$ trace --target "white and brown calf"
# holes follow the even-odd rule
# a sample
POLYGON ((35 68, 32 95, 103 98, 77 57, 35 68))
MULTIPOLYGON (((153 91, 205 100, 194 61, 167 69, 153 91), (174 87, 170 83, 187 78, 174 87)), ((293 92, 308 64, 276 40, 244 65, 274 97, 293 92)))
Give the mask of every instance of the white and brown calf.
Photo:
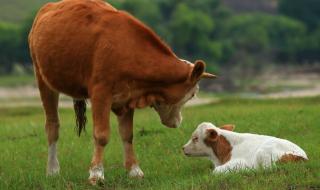
POLYGON ((241 133, 233 132, 234 125, 226 125, 219 128, 210 123, 202 123, 197 128, 192 135, 191 140, 182 148, 186 156, 202 156, 209 157, 215 166, 214 172, 226 172, 231 170, 235 170, 249 168, 268 167, 277 162, 291 162, 308 160, 306 153, 298 146, 290 141, 270 136, 245 133, 241 133))

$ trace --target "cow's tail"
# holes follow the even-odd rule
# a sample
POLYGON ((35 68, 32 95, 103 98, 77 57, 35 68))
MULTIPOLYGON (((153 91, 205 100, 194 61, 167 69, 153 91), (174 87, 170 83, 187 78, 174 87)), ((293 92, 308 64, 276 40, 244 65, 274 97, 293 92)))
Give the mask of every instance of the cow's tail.
POLYGON ((86 100, 73 100, 75 113, 76 115, 76 128, 75 128, 77 132, 78 136, 80 136, 83 129, 85 132, 85 126, 87 121, 86 114, 86 100))

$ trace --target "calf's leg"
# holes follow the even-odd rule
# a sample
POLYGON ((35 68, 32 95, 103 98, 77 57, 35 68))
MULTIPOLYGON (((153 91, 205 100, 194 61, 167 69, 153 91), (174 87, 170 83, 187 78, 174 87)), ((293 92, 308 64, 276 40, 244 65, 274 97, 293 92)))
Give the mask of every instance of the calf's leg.
POLYGON ((222 173, 229 172, 233 170, 240 170, 252 167, 252 166, 249 165, 245 160, 241 159, 234 159, 229 161, 223 165, 219 166, 214 169, 213 173, 222 173))
POLYGON ((129 176, 132 177, 143 178, 144 174, 140 168, 136 159, 133 147, 133 118, 134 110, 130 109, 129 111, 122 115, 118 116, 119 130, 120 135, 122 139, 124 150, 124 165, 129 172, 129 176))

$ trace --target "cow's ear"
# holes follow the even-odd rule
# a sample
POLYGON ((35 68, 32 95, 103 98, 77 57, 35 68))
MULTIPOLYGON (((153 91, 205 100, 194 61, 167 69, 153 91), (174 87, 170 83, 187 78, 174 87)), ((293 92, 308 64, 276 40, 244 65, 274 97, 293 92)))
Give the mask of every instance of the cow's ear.
POLYGON ((218 138, 218 134, 216 130, 212 129, 207 129, 206 132, 206 140, 209 142, 216 142, 218 138))
POLYGON ((235 127, 235 125, 233 124, 227 124, 220 127, 220 128, 224 130, 233 131, 234 131, 235 127))
POLYGON ((200 80, 201 77, 204 72, 205 68, 205 63, 201 60, 197 60, 194 64, 193 70, 192 71, 191 76, 190 78, 192 82, 196 82, 200 80))

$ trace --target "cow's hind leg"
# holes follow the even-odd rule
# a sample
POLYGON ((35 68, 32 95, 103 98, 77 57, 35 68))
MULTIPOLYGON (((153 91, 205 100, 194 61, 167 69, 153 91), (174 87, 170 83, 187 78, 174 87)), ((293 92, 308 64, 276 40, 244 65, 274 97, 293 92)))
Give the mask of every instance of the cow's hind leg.
POLYGON ((46 119, 45 124, 45 128, 47 136, 48 144, 48 152, 47 171, 47 175, 53 175, 58 174, 60 169, 58 160, 57 155, 57 151, 56 144, 58 140, 59 134, 59 126, 58 107, 59 93, 56 92, 50 89, 41 78, 38 74, 37 76, 38 80, 38 84, 45 114, 46 119))
POLYGON ((136 160, 133 147, 133 115, 134 111, 132 110, 127 111, 124 115, 118 116, 119 130, 120 135, 122 139, 124 148, 124 164, 126 168, 129 172, 129 176, 132 177, 143 178, 144 174, 140 168, 136 160))

